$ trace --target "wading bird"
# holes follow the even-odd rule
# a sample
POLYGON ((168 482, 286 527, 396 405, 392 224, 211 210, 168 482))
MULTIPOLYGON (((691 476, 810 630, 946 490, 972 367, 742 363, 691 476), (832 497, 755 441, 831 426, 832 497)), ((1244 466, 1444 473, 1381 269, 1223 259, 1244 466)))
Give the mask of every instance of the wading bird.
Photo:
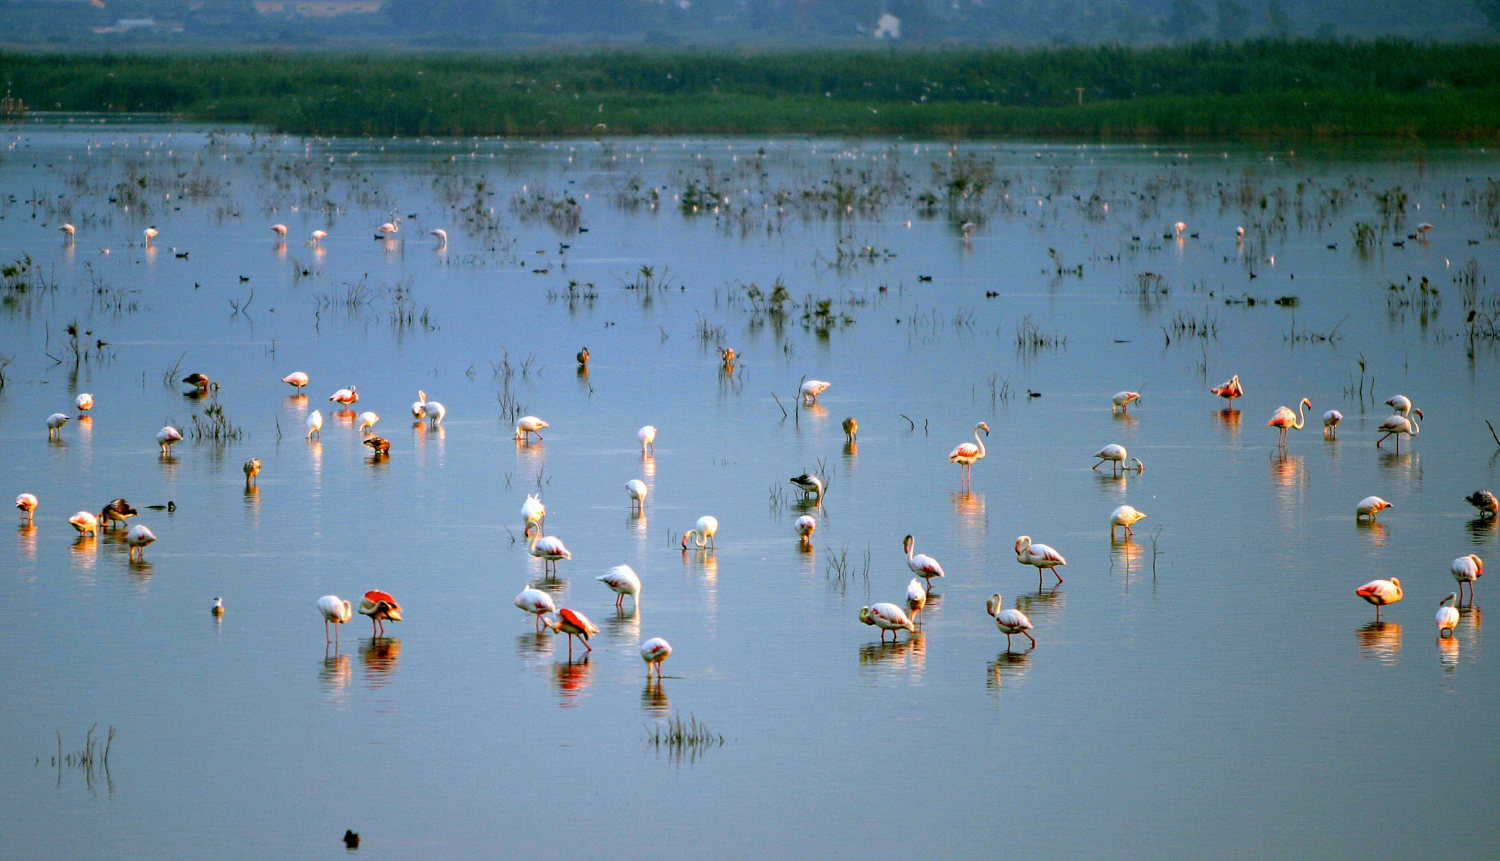
POLYGON ((824 489, 824 482, 818 476, 808 473, 805 473, 789 478, 789 482, 798 487, 805 497, 809 497, 821 500, 824 489))
POLYGON ((1110 538, 1114 538, 1116 528, 1123 527, 1125 536, 1134 535, 1133 525, 1144 519, 1149 515, 1125 503, 1114 509, 1110 516, 1110 538))
POLYGON ((1414 408, 1409 415, 1394 414, 1386 418, 1377 429, 1384 434, 1376 441, 1379 448, 1383 442, 1392 435, 1396 436, 1396 450, 1399 455, 1401 437, 1404 435, 1414 439, 1422 431, 1417 421, 1418 418, 1425 420, 1425 416, 1421 408, 1414 408))
POLYGON ((1381 512, 1395 506, 1382 498, 1375 495, 1361 499, 1356 508, 1356 520, 1365 520, 1374 521, 1381 512))
POLYGON ((439 242, 438 247, 445 247, 448 243, 448 235, 447 231, 441 228, 430 230, 429 234, 438 238, 439 242))
POLYGON ((1117 410, 1123 412, 1128 412, 1129 405, 1140 401, 1141 397, 1140 393, 1132 391, 1119 391, 1112 396, 1111 400, 1112 406, 1112 410, 1117 410))
POLYGON ((924 609, 927 599, 927 591, 922 579, 914 577, 909 581, 906 596, 906 608, 915 625, 920 623, 920 615, 924 609))
POLYGON ((332 626, 345 624, 352 619, 353 612, 352 603, 331 594, 320 597, 316 602, 316 606, 325 623, 325 642, 337 642, 340 629, 332 626))
POLYGON ((99 531, 99 520, 93 513, 86 511, 79 511, 69 518, 69 523, 82 535, 96 536, 99 531))
POLYGON ((639 509, 643 510, 644 503, 649 493, 647 485, 640 479, 630 479, 625 485, 628 494, 632 502, 632 509, 639 509))
POLYGON ((657 428, 652 425, 645 425, 640 428, 637 433, 637 437, 641 444, 643 455, 649 450, 654 454, 654 445, 657 434, 657 428))
POLYGON ((1493 518, 1500 514, 1500 499, 1490 490, 1477 490, 1464 499, 1478 510, 1480 519, 1493 518))
POLYGON ((433 400, 429 400, 425 402, 424 411, 425 416, 430 428, 436 429, 442 422, 446 415, 446 407, 440 402, 433 400))
POLYGON ((803 548, 811 548, 812 544, 812 537, 816 530, 818 525, 816 519, 810 515, 801 515, 795 522, 794 527, 800 539, 800 542, 803 548))
POLYGON ((92 393, 79 393, 75 399, 75 405, 80 412, 80 417, 89 411, 94 407, 95 401, 92 393))
POLYGON ((1379 579, 1371 581, 1357 588, 1355 594, 1376 607, 1376 621, 1380 620, 1380 607, 1398 602, 1404 599, 1404 591, 1398 578, 1393 577, 1389 579, 1379 579))
POLYGON ((546 508, 537 495, 528 494, 521 508, 524 525, 524 533, 528 534, 534 529, 539 529, 546 516, 546 508))
POLYGON ((131 517, 137 516, 138 512, 125 498, 121 497, 108 501, 98 516, 98 521, 108 528, 115 522, 123 524, 131 517))
POLYGON ((295 371, 282 378, 282 382, 292 386, 296 389, 298 395, 303 394, 303 389, 309 384, 310 380, 308 373, 300 371, 295 371))
POLYGON ((338 389, 328 397, 329 402, 334 402, 346 406, 352 405, 358 401, 359 397, 356 386, 351 385, 347 387, 338 389))
POLYGON ((552 598, 547 592, 528 586, 517 595, 514 600, 515 606, 528 613, 533 614, 536 630, 539 634, 543 628, 542 616, 549 613, 555 613, 556 607, 552 598))
POLYGON ((147 226, 149 227, 143 230, 143 234, 146 246, 151 246, 158 235, 159 237, 159 230, 153 226, 147 226))
POLYGON ((27 523, 33 522, 34 518, 34 514, 39 504, 38 498, 33 494, 28 492, 17 495, 15 502, 16 508, 20 511, 22 516, 27 523))
POLYGON ((556 576, 557 571, 557 562, 565 559, 570 560, 573 556, 561 539, 554 536, 541 536, 538 528, 533 535, 529 545, 529 554, 544 561, 544 575, 556 576))
POLYGON ((1450 602, 1456 602, 1458 598, 1458 593, 1451 593, 1441 601, 1435 616, 1435 622, 1441 639, 1453 636, 1461 617, 1458 609, 1454 606, 1449 606, 1450 602))
POLYGON ((591 358, 591 352, 587 346, 584 346, 574 355, 578 365, 581 369, 587 368, 591 358))
POLYGON ((1478 579, 1484 575, 1484 561, 1475 553, 1453 559, 1450 567, 1451 573, 1460 586, 1459 599, 1461 604, 1464 584, 1468 584, 1469 590, 1469 598, 1471 605, 1475 599, 1474 588, 1478 579))
POLYGON ((544 439, 540 430, 550 427, 549 423, 535 416, 525 416, 518 420, 515 429, 515 440, 528 440, 530 434, 535 434, 538 439, 544 439))
POLYGON ((1336 435, 1336 427, 1343 421, 1343 416, 1341 412, 1337 410, 1328 410, 1323 415, 1323 435, 1325 439, 1333 439, 1336 435))
POLYGON ((371 449, 374 456, 379 457, 389 456, 391 443, 389 439, 376 435, 372 435, 362 440, 363 444, 371 449))
POLYGON ((643 660, 646 664, 648 679, 652 674, 653 668, 658 679, 662 678, 662 666, 664 662, 673 652, 671 644, 662 637, 652 637, 644 642, 641 646, 640 652, 643 660))
POLYGON ((76 234, 76 227, 70 223, 65 223, 56 228, 64 234, 67 239, 72 239, 76 234))
POLYGON ((1107 444, 1092 456, 1100 459, 1090 468, 1095 470, 1105 462, 1112 462, 1112 473, 1118 475, 1122 469, 1134 469, 1138 472, 1144 472, 1144 463, 1137 457, 1129 457, 1132 466, 1123 466, 1123 462, 1127 460, 1128 452, 1124 446, 1117 444, 1107 444))
POLYGON ((846 436, 846 441, 851 443, 856 441, 859 429, 859 423, 857 419, 853 417, 847 417, 841 424, 843 430, 846 436))
POLYGON ((46 424, 48 431, 49 439, 56 439, 60 438, 60 432, 62 427, 70 420, 69 416, 63 413, 52 413, 46 420, 46 424))
POLYGON ((906 555, 909 569, 924 581, 926 590, 930 593, 931 589, 931 579, 945 577, 945 572, 936 559, 925 554, 914 554, 915 540, 913 535, 906 535, 903 540, 903 550, 906 555))
POLYGON ((310 233, 311 244, 316 246, 320 245, 321 241, 326 238, 329 234, 326 230, 316 229, 310 233))
POLYGON ((586 616, 580 612, 564 607, 553 613, 549 613, 542 617, 544 625, 555 633, 561 632, 569 636, 569 660, 572 660, 572 640, 577 636, 587 651, 591 652, 592 648, 589 641, 591 636, 598 633, 600 629, 586 616))
POLYGON ((1025 635, 1031 643, 1032 648, 1036 647, 1036 641, 1030 632, 1033 628, 1033 623, 1023 612, 1017 609, 1003 609, 1003 596, 997 593, 991 596, 986 603, 987 613, 994 618, 998 629, 1007 635, 1007 652, 1011 646, 1011 636, 1015 634, 1025 635))
POLYGON ((253 457, 245 460, 242 467, 244 474, 247 487, 255 485, 257 477, 261 471, 262 467, 262 462, 260 458, 253 457))
POLYGON ((201 391, 206 390, 211 386, 212 382, 211 378, 207 375, 199 372, 195 372, 189 374, 181 379, 182 383, 190 385, 201 391))
POLYGON ((961 465, 961 485, 966 485, 971 482, 973 464, 986 456, 986 449, 983 440, 980 436, 981 431, 987 436, 990 432, 990 428, 986 422, 981 421, 976 424, 974 430, 975 443, 964 442, 957 445, 948 455, 948 461, 961 465))
POLYGON ((222 616, 225 612, 225 608, 222 597, 215 597, 212 602, 211 607, 211 614, 217 616, 222 616))
POLYGON ((171 454, 171 447, 182 440, 183 436, 180 430, 172 426, 163 426, 154 437, 159 445, 161 455, 168 456, 171 454))
POLYGON ((424 390, 418 390, 419 399, 411 404, 411 412, 414 420, 420 420, 426 417, 427 396, 424 390))
POLYGON ((143 560, 145 547, 155 542, 157 538, 151 530, 143 524, 135 524, 127 533, 125 541, 129 548, 129 557, 133 560, 143 560))
POLYGON ((314 410, 308 417, 305 422, 306 432, 306 438, 310 440, 316 435, 320 437, 320 432, 324 422, 324 418, 321 410, 314 410))
POLYGON ((816 402, 817 398, 831 386, 830 382, 812 379, 809 379, 802 383, 800 390, 800 395, 804 404, 810 405, 816 402))
POLYGON ((1214 394, 1228 401, 1243 396, 1244 391, 1238 375, 1234 375, 1229 379, 1219 385, 1209 389, 1210 393, 1214 394))
POLYGON ((391 594, 377 589, 365 592, 359 607, 359 613, 369 616, 372 622, 372 637, 385 637, 385 620, 397 622, 404 620, 401 606, 391 594))
POLYGON ((623 601, 627 595, 632 597, 635 609, 639 610, 639 598, 642 588, 641 580, 634 570, 627 564, 613 566, 607 573, 595 577, 618 595, 615 604, 616 608, 623 610, 623 601))
POLYGON ((380 421, 380 417, 375 411, 363 411, 357 418, 357 428, 363 435, 372 432, 373 427, 380 421))
POLYGON ((870 606, 861 607, 858 614, 859 620, 865 624, 875 626, 881 629, 881 641, 883 642, 887 631, 892 632, 893 642, 898 636, 897 632, 902 629, 915 633, 915 624, 902 608, 890 602, 880 602, 870 606))
POLYGON ((1402 394, 1396 394, 1386 400, 1384 403, 1394 409, 1396 413, 1403 415, 1409 415, 1413 408, 1413 404, 1410 398, 1402 394))
POLYGON ((1304 397, 1299 403, 1298 409, 1295 413, 1289 408, 1283 405, 1277 407, 1272 416, 1267 422, 1268 426, 1279 430, 1278 446, 1285 450, 1287 443, 1288 431, 1293 429, 1300 430, 1304 427, 1305 419, 1303 412, 1304 408, 1309 409, 1313 406, 1311 400, 1304 397))
POLYGON ((1051 569, 1058 584, 1064 581, 1056 569, 1067 565, 1067 561, 1058 551, 1046 544, 1033 543, 1029 536, 1023 535, 1015 539, 1014 548, 1018 564, 1035 566, 1038 571, 1040 589, 1044 570, 1051 569))
POLYGON ((269 229, 279 237, 283 238, 286 237, 289 231, 287 225, 281 223, 270 225, 269 229))
POLYGON ((689 548, 690 544, 700 549, 706 547, 716 547, 716 534, 719 528, 719 522, 717 518, 711 515, 704 515, 697 519, 694 529, 688 531, 682 536, 681 545, 684 550, 689 548))

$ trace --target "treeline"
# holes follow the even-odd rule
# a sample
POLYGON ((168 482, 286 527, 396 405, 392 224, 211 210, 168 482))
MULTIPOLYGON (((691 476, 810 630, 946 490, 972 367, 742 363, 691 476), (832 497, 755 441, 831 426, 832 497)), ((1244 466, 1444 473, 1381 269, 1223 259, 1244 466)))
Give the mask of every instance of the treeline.
POLYGON ((1071 136, 1093 138, 1280 136, 1354 137, 1363 136, 1494 141, 1500 128, 1500 44, 1419 44, 1409 41, 1256 40, 1146 48, 1110 46, 1044 49, 819 51, 803 50, 741 54, 677 51, 531 55, 250 53, 142 55, 0 53, 0 74, 33 109, 85 111, 162 111, 200 120, 256 123, 278 131, 313 134, 494 135, 669 134, 735 133, 896 134, 928 136, 1071 136))

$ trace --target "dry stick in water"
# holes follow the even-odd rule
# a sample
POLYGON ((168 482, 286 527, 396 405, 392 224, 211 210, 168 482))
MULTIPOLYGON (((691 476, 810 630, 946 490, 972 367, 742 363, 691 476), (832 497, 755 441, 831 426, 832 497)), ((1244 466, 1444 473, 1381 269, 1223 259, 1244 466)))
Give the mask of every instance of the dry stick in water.
POLYGON ((780 401, 778 396, 772 391, 772 396, 781 410, 783 414, 783 420, 789 415, 780 401))
POLYGON ((908 421, 910 429, 913 433, 915 430, 915 425, 914 421, 904 414, 898 414, 902 418, 908 421))
POLYGON ((1497 435, 1495 428, 1487 418, 1486 420, 1486 424, 1490 431, 1497 445, 1500 446, 1500 435, 1497 435))

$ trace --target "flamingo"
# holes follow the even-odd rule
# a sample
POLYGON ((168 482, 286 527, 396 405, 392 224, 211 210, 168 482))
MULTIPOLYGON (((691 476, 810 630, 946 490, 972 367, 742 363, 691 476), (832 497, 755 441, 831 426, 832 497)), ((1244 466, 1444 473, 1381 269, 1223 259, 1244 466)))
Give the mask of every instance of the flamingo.
POLYGON ((1454 606, 1448 606, 1450 602, 1456 602, 1458 598, 1458 593, 1451 593, 1441 601, 1435 616, 1435 620, 1439 633, 1439 638, 1447 638, 1454 635, 1454 631, 1460 620, 1459 610, 1454 606))
POLYGON ((448 235, 447 231, 441 228, 437 228, 429 231, 429 235, 435 236, 439 239, 438 248, 446 247, 448 243, 448 235))
POLYGON ((1391 503, 1378 496, 1370 496, 1360 500, 1356 508, 1356 520, 1367 519, 1372 522, 1376 519, 1379 514, 1386 509, 1394 507, 1391 503))
POLYGON ((402 608, 392 595, 379 589, 365 592, 358 610, 361 614, 369 616, 372 622, 372 637, 385 637, 384 621, 388 620, 398 622, 403 620, 402 608))
POLYGON ((129 548, 129 557, 133 560, 144 560, 144 548, 158 539, 151 530, 143 524, 135 524, 127 533, 125 541, 129 548))
POLYGON ((300 371, 295 371, 282 378, 282 382, 292 386, 296 389, 298 395, 303 394, 303 389, 310 383, 310 378, 307 373, 300 371))
POLYGON ((180 430, 172 426, 163 426, 155 436, 155 438, 160 448, 161 455, 168 456, 171 454, 171 447, 182 440, 183 436, 180 430))
POLYGON ((288 235, 289 229, 284 223, 276 223, 269 226, 270 230, 279 237, 283 238, 288 235))
POLYGON ((804 548, 810 548, 812 545, 812 537, 816 530, 818 525, 816 519, 810 515, 801 515, 795 522, 794 526, 796 531, 799 536, 801 544, 804 548))
POLYGON ((927 591, 923 581, 919 578, 914 577, 908 582, 906 597, 906 607, 909 614, 915 624, 919 619, 920 615, 924 609, 927 599, 927 591))
POLYGON ((1134 534, 1133 526, 1148 515, 1132 506, 1125 504, 1114 509, 1110 516, 1110 536, 1113 540, 1116 527, 1124 527, 1126 537, 1134 534))
POLYGON ((331 626, 344 624, 352 619, 353 611, 350 601, 342 599, 338 596, 330 594, 317 599, 316 606, 325 623, 325 642, 337 642, 339 629, 331 626), (330 638, 330 630, 334 634, 330 638))
POLYGON ((1479 519, 1496 517, 1500 512, 1500 499, 1492 492, 1488 490, 1478 490, 1464 499, 1479 510, 1479 519))
POLYGON ((89 411, 94 407, 95 401, 94 396, 90 393, 79 393, 75 399, 75 405, 80 412, 80 417, 89 411))
POLYGON ((256 484, 256 479, 262 468, 262 462, 260 458, 253 457, 244 461, 242 468, 244 473, 247 487, 252 486, 256 484))
POLYGON ((549 613, 542 617, 545 625, 555 633, 561 632, 569 636, 569 660, 572 661, 572 641, 575 636, 579 638, 587 651, 593 651, 588 639, 594 634, 599 633, 600 629, 585 615, 577 611, 564 607, 553 613, 549 613))
POLYGON ((399 222, 389 221, 382 224, 377 228, 378 234, 373 238, 378 239, 387 239, 392 238, 394 234, 399 233, 399 222))
POLYGON ((99 520, 93 513, 86 511, 79 511, 69 518, 69 523, 82 535, 97 536, 99 529, 99 520))
POLYGON ((431 428, 437 428, 442 422, 446 415, 446 407, 440 402, 430 400, 425 403, 425 416, 431 428))
POLYGON ((329 234, 326 230, 320 229, 315 229, 310 235, 311 245, 320 246, 321 241, 326 238, 329 234))
POLYGON ((986 422, 981 421, 976 424, 974 430, 975 443, 964 442, 955 447, 949 454, 947 459, 951 462, 961 464, 961 484, 965 484, 971 480, 973 464, 986 456, 986 449, 983 440, 980 436, 981 431, 987 436, 990 432, 990 428, 986 422))
POLYGON ((1112 410, 1118 410, 1122 412, 1128 412, 1129 406, 1133 403, 1140 401, 1141 397, 1140 393, 1132 391, 1119 391, 1113 395, 1111 399, 1112 405, 1112 410))
POLYGON ((225 612, 225 608, 222 597, 215 597, 211 605, 211 614, 215 616, 222 616, 225 612))
POLYGON ((842 421, 841 426, 846 436, 846 441, 851 443, 856 441, 859 429, 859 423, 857 419, 853 417, 847 417, 842 421))
POLYGON ((662 664, 673 652, 672 646, 666 639, 659 637, 652 637, 642 644, 640 651, 643 660, 646 664, 648 680, 654 667, 658 679, 662 678, 662 664))
POLYGON ((1413 404, 1410 398, 1402 394, 1396 394, 1386 400, 1384 403, 1394 409, 1396 413, 1403 415, 1409 415, 1413 408, 1413 404))
POLYGON ((1223 398, 1227 401, 1244 396, 1244 391, 1238 375, 1234 375, 1229 379, 1219 385, 1209 389, 1210 393, 1217 395, 1223 398))
POLYGON ((31 523, 34 519, 34 513, 39 504, 39 500, 35 495, 28 492, 23 492, 16 497, 15 503, 16 507, 22 514, 27 523, 31 523))
POLYGON ((1035 566, 1038 571, 1040 588, 1044 571, 1051 568, 1058 584, 1065 581, 1057 571, 1057 567, 1066 566, 1068 561, 1057 551, 1048 545, 1033 542, 1029 536, 1023 535, 1015 539, 1014 548, 1018 564, 1035 566))
POLYGON ((46 423, 49 433, 49 439, 56 439, 60 438, 60 429, 70 420, 69 416, 63 413, 53 413, 46 419, 46 423))
POLYGON ((583 346, 575 355, 578 366, 582 369, 586 369, 591 359, 591 352, 587 346, 583 346))
POLYGON ((347 387, 339 389, 328 397, 328 401, 338 403, 344 406, 348 406, 356 403, 359 399, 356 386, 351 385, 347 387))
POLYGON ((1243 240, 1246 232, 1245 228, 1242 226, 1236 226, 1235 233, 1237 240, 1243 240))
POLYGON ((632 509, 638 508, 643 510, 645 501, 649 493, 647 485, 640 479, 630 479, 625 485, 627 493, 632 501, 632 509))
POLYGON ((154 240, 159 234, 159 230, 152 225, 143 230, 143 234, 146 246, 151 246, 154 240))
POLYGON ((1474 601, 1474 587, 1478 579, 1484 574, 1484 561, 1475 553, 1453 559, 1450 567, 1451 573, 1460 586, 1459 595, 1461 600, 1464 583, 1468 584, 1469 588, 1470 604, 1474 601))
POLYGON ((420 420, 426 417, 427 396, 425 390, 419 390, 418 395, 418 400, 412 403, 411 410, 414 420, 420 420))
POLYGON ((1113 473, 1118 474, 1121 464, 1127 459, 1128 453, 1124 446, 1117 444, 1108 444, 1092 455, 1099 459, 1091 468, 1095 470, 1105 462, 1113 462, 1113 473))
POLYGON ((657 428, 652 425, 645 425, 640 428, 637 433, 637 437, 641 444, 643 455, 649 450, 654 453, 654 445, 657 434, 657 428))
POLYGON ((1420 237, 1425 238, 1426 234, 1436 226, 1428 222, 1423 222, 1416 226, 1416 230, 1420 237))
POLYGON ((1343 421, 1343 416, 1341 412, 1335 409, 1327 410, 1323 415, 1323 435, 1325 439, 1333 439, 1336 435, 1336 427, 1343 421))
POLYGON ((556 563, 560 560, 571 559, 572 555, 560 538, 553 536, 539 536, 539 529, 535 532, 529 545, 529 554, 544 561, 544 574, 556 575, 557 571, 556 563))
POLYGON ((525 440, 529 438, 529 434, 536 434, 538 439, 544 439, 540 431, 550 426, 548 422, 534 416, 525 416, 518 420, 515 429, 515 440, 525 440))
POLYGON ((528 494, 521 508, 526 533, 530 533, 533 528, 539 529, 546 516, 546 508, 537 495, 528 494))
POLYGON ((320 437, 320 432, 324 422, 324 418, 321 410, 315 409, 308 417, 305 422, 306 430, 306 438, 310 440, 316 435, 320 437))
POLYGON ((1404 599, 1404 591, 1398 578, 1393 577, 1389 579, 1381 579, 1373 580, 1357 588, 1355 594, 1376 607, 1376 621, 1380 621, 1380 608, 1385 605, 1392 604, 1404 599))
POLYGON ((880 602, 873 605, 862 607, 858 614, 859 620, 865 624, 879 627, 881 631, 881 641, 884 642, 885 631, 893 632, 893 642, 898 635, 894 632, 904 629, 910 632, 915 632, 915 624, 902 608, 890 602, 880 602))
POLYGON ((1292 429, 1301 430, 1304 426, 1304 419, 1303 410, 1312 408, 1312 402, 1305 397, 1300 400, 1296 413, 1286 406, 1278 406, 1266 424, 1271 427, 1277 428, 1279 432, 1279 448, 1286 449, 1288 431, 1292 429))
POLYGON ((1003 596, 997 592, 989 598, 986 604, 987 613, 994 618, 998 629, 1007 635, 1007 652, 1011 651, 1011 635, 1018 634, 1026 635, 1034 649, 1036 641, 1029 631, 1034 627, 1032 621, 1020 609, 1003 609, 1003 596))
POLYGON ((124 524, 130 517, 135 517, 139 513, 124 497, 109 500, 102 509, 97 519, 107 528, 116 522, 124 524))
POLYGON ((68 239, 72 239, 76 234, 76 227, 70 223, 64 223, 57 228, 57 229, 65 234, 68 239))
POLYGON ((640 594, 642 590, 641 580, 634 570, 626 564, 614 566, 606 573, 595 578, 617 593, 616 608, 623 610, 623 601, 627 595, 632 597, 635 609, 639 609, 640 594))
POLYGON ((800 395, 804 404, 810 405, 816 402, 817 398, 832 385, 830 382, 813 379, 808 379, 800 386, 800 395))
POLYGON ((1178 221, 1173 224, 1174 231, 1179 237, 1188 231, 1188 224, 1184 221, 1178 221))
POLYGON ((537 632, 542 633, 542 616, 549 613, 555 613, 556 607, 552 598, 547 592, 528 586, 515 597, 514 602, 515 606, 524 611, 533 614, 537 632))
POLYGON ((737 358, 737 351, 731 347, 724 347, 720 349, 722 366, 727 371, 733 371, 737 358))
POLYGON ((1412 438, 1420 434, 1421 430, 1416 418, 1426 419, 1421 408, 1414 408, 1409 415, 1395 414, 1386 418, 1377 429, 1385 434, 1376 441, 1379 448, 1385 439, 1395 434, 1397 439, 1396 448, 1399 455, 1400 440, 1401 436, 1406 435, 1412 438))
POLYGON ((380 421, 380 417, 375 411, 363 411, 357 418, 357 423, 358 429, 363 435, 372 432, 373 427, 380 421))
POLYGON ((716 534, 719 528, 719 522, 717 518, 711 515, 704 515, 697 519, 694 529, 688 531, 682 536, 681 545, 684 550, 688 549, 690 541, 699 549, 706 547, 716 547, 716 534))
POLYGON ((191 385, 201 391, 210 388, 212 381, 208 375, 199 372, 195 372, 189 374, 180 380, 183 383, 191 385))
POLYGON ((801 490, 805 498, 809 497, 821 500, 825 486, 823 480, 818 476, 808 473, 804 473, 793 477, 788 480, 801 490))
POLYGON ((381 436, 375 435, 370 435, 361 442, 371 449, 375 457, 381 457, 388 456, 390 451, 390 440, 381 436))
POLYGON ((909 569, 924 581, 926 590, 930 593, 931 589, 931 579, 945 577, 945 572, 937 560, 925 554, 914 554, 915 540, 913 535, 906 535, 903 540, 903 549, 906 555, 909 569))

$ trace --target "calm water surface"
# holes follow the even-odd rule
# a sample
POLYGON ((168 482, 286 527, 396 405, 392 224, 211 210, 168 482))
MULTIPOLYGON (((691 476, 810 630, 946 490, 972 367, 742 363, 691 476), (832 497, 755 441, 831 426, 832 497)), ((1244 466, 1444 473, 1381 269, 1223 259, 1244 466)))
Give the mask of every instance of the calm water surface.
POLYGON ((888 857, 893 839, 915 856, 1146 857, 1483 857, 1500 851, 1490 803, 1500 764, 1487 730, 1500 707, 1500 670, 1484 644, 1482 593, 1451 642, 1438 643, 1432 619, 1456 555, 1495 556, 1497 534, 1462 499, 1498 482, 1486 418, 1500 419, 1494 340, 1468 340, 1465 316, 1496 313, 1497 163, 1488 151, 1302 154, 1288 151, 759 140, 562 142, 305 140, 187 127, 35 124, 0 129, 0 261, 33 260, 1 303, 0 490, 41 496, 37 522, 0 546, 0 647, 6 652, 0 845, 8 857, 321 857, 343 852, 337 837, 352 826, 374 857, 590 854, 633 858, 888 857), (566 641, 538 635, 510 600, 542 571, 521 540, 520 501, 538 488, 574 557, 547 588, 601 625, 589 660, 568 662, 566 641), (905 595, 904 534, 946 566, 921 632, 892 646, 855 619, 860 606, 905 595), (161 539, 131 565, 119 533, 79 542, 65 518, 117 496, 177 508, 140 514, 161 539), (358 615, 326 650, 316 597, 390 590, 408 614, 380 641, 358 615), (790 475, 820 467, 831 483, 812 553, 798 550, 790 475), (353 383, 393 444, 390 460, 372 463, 351 419, 331 415, 328 393, 353 383), (1424 408, 1423 434, 1396 453, 1374 447, 1385 397, 1400 391, 1424 408), (1039 647, 1011 654, 982 607, 997 590, 1031 614, 1039 647), (117 728, 108 774, 51 765, 93 722, 117 728), (1010 548, 1024 533, 1067 554, 1066 583, 1041 589, 1010 548), (725 743, 676 753, 646 740, 671 715, 703 720, 725 743), (597 575, 625 562, 646 582, 639 612, 616 613, 597 575), (945 456, 982 419, 994 429, 967 493, 945 456), (1316 406, 1283 458, 1265 419, 1306 395, 1316 406), (1354 587, 1392 575, 1408 589, 1378 627, 1354 587), (1148 469, 1117 478, 1089 470, 1092 450, 1122 442, 1148 469), (680 552, 676 538, 706 512, 722 521, 717 553, 680 552), (50 443, 42 420, 84 390, 99 404, 50 443), (662 685, 647 684, 638 645, 656 635, 676 646, 662 685), (1124 501, 1150 513, 1132 541, 1109 540, 1107 514, 1124 501), (441 430, 413 427, 407 408, 420 388, 449 408, 441 430), (223 444, 191 434, 215 400, 242 436, 223 444), (549 420, 545 441, 517 445, 509 429, 517 411, 549 420), (1204 390, 1235 372, 1248 389, 1232 415, 1204 390), (818 404, 788 415, 803 375, 834 382, 818 404), (222 384, 214 399, 192 400, 173 379, 195 370, 222 384), (1354 503, 1375 493, 1396 504, 1376 525, 1356 525, 1354 503), (159 457, 152 435, 166 422, 189 430, 170 458, 159 457), (644 515, 632 515, 622 484, 639 476, 652 488, 644 515), (1109 395, 1127 387, 1145 395, 1129 415, 1111 414, 1109 395), (319 444, 301 437, 312 408, 330 415, 319 444), (278 380, 294 369, 314 378, 305 401, 278 380), (258 493, 244 491, 240 464, 263 458, 258 493), (642 457, 635 429, 660 427, 655 457, 642 457), (1335 441, 1317 431, 1326 408, 1345 413, 1335 441), (858 446, 844 446, 841 419, 861 420, 858 446), (371 238, 394 215, 404 226, 395 241, 371 238), (734 374, 721 372, 719 345, 742 355, 734 374), (1025 329, 1059 344, 1018 350, 1025 329), (592 371, 576 374, 573 353, 588 345, 592 371))

